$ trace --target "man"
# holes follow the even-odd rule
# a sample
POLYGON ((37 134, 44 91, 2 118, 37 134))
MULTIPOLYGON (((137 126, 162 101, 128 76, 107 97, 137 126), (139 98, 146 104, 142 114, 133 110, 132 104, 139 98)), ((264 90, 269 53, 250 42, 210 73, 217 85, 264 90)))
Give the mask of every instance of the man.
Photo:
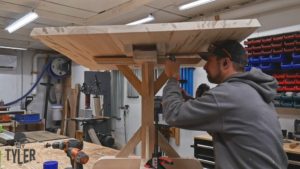
POLYGON ((211 44, 207 53, 201 53, 200 56, 207 61, 204 67, 207 73, 208 80, 212 83, 219 84, 214 88, 209 90, 204 95, 193 100, 184 101, 180 89, 177 79, 179 79, 179 64, 171 61, 167 61, 165 67, 165 72, 169 79, 163 91, 163 109, 166 122, 173 126, 194 130, 204 130, 213 133, 214 152, 215 154, 216 169, 287 169, 287 158, 282 146, 283 142, 280 126, 274 106, 272 102, 276 94, 277 82, 273 77, 263 73, 258 69, 254 68, 249 72, 243 72, 247 60, 244 49, 239 42, 233 40, 217 41, 211 44))

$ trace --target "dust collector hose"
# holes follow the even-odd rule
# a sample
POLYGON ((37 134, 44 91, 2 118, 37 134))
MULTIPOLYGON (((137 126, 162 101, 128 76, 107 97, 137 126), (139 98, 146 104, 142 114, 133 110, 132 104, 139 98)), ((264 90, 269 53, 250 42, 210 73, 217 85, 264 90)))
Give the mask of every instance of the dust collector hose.
POLYGON ((51 64, 52 60, 50 60, 44 67, 42 71, 39 75, 36 81, 33 85, 29 90, 29 91, 19 98, 11 102, 5 104, 5 106, 8 106, 13 105, 17 103, 23 99, 30 94, 35 87, 39 84, 39 82, 42 78, 44 74, 49 68, 51 64))

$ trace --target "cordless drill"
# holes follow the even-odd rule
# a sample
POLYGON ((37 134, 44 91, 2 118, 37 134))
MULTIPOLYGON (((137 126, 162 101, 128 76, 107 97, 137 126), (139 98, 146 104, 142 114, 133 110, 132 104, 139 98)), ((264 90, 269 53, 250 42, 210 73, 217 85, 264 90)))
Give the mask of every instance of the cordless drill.
POLYGON ((57 142, 51 143, 53 144, 47 143, 45 146, 46 148, 51 147, 54 149, 60 149, 65 151, 67 155, 70 159, 72 166, 73 169, 83 169, 83 165, 81 164, 85 164, 88 162, 89 158, 89 156, 81 150, 83 149, 83 142, 75 139, 69 139, 71 140, 60 141, 62 142, 57 142))

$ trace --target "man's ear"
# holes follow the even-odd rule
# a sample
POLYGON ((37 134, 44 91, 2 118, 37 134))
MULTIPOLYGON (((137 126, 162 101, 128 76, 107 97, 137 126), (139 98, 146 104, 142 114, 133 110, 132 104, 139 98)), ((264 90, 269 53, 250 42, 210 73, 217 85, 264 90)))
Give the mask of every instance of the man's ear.
POLYGON ((224 58, 223 63, 223 64, 224 67, 228 66, 228 61, 229 63, 228 58, 224 58))
POLYGON ((231 62, 232 61, 228 58, 224 58, 222 64, 222 65, 224 68, 228 68, 230 66, 231 62))

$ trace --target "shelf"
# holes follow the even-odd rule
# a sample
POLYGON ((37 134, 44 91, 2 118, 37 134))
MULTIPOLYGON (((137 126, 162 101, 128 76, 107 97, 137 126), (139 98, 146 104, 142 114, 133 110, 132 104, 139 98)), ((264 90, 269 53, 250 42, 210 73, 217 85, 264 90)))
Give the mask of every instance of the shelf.
POLYGON ((25 114, 25 110, 16 110, 12 111, 13 110, 9 111, 0 111, 0 115, 9 114, 25 114))

